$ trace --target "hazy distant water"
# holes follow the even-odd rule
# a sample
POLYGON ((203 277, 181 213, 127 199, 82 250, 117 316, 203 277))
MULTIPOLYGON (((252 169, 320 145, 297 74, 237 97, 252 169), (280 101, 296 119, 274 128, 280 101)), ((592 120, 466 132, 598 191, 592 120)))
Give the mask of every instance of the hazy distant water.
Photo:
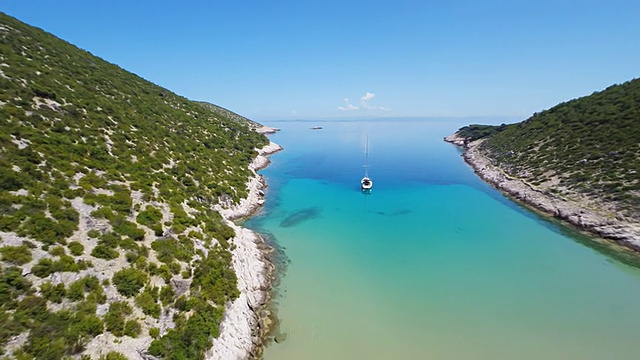
POLYGON ((639 359, 638 335, 640 331, 640 272, 580 244, 568 231, 517 206, 477 178, 460 157, 457 148, 441 140, 469 120, 429 120, 417 121, 320 122, 275 122, 268 124, 283 129, 271 138, 287 149, 273 156, 271 166, 263 171, 269 185, 265 213, 249 221, 247 226, 272 235, 289 260, 275 299, 282 323, 281 330, 289 335, 284 343, 272 345, 265 350, 266 360, 337 359, 639 359), (359 189, 367 133, 370 147, 370 175, 374 181, 373 194, 363 196, 359 189), (323 130, 309 130, 314 125, 323 126, 323 130))

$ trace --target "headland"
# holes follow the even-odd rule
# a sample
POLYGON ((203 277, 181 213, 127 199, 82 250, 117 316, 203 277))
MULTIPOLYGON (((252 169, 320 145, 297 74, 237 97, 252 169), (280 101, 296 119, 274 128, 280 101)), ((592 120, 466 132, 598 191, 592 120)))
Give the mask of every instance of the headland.
POLYGON ((481 150, 480 146, 485 139, 471 141, 456 134, 444 137, 444 140, 462 148, 464 159, 482 179, 509 196, 540 212, 554 217, 591 234, 637 252, 640 252, 640 224, 618 216, 607 208, 606 203, 590 201, 579 194, 561 195, 548 189, 541 189, 523 179, 509 175, 502 169, 494 164, 491 158, 481 150))

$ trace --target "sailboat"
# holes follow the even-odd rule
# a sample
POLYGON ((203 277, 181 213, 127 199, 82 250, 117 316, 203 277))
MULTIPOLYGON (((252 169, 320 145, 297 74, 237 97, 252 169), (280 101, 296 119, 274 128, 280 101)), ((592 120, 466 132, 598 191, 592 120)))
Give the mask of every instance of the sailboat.
POLYGON ((361 190, 364 192, 370 192, 373 186, 373 182, 368 176, 368 166, 369 168, 368 161, 368 137, 367 135, 367 139, 365 151, 365 166, 364 164, 365 171, 365 175, 361 180, 361 190))

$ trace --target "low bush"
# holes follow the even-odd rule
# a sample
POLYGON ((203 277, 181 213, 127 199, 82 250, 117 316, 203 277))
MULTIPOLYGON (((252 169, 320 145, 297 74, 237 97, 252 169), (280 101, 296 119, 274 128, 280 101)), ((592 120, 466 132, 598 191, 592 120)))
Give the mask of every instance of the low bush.
POLYGON ((32 255, 31 251, 27 245, 24 244, 19 246, 4 246, 0 249, 0 253, 2 256, 2 260, 10 263, 18 265, 22 265, 32 261, 32 255))
POLYGON ((48 300, 55 303, 61 303, 64 297, 66 296, 67 292, 64 284, 60 283, 56 285, 53 285, 49 282, 45 282, 40 286, 40 290, 43 297, 48 300))
POLYGON ((135 301, 136 305, 142 310, 144 314, 151 316, 155 318, 160 318, 161 308, 154 298, 148 291, 145 291, 136 296, 135 301))
POLYGON ((147 282, 148 276, 146 273, 134 268, 125 268, 115 273, 113 277, 112 282, 115 286, 119 293, 123 295, 128 297, 135 296, 139 291, 145 284, 147 282))
POLYGON ((132 313, 131 307, 125 302, 115 302, 111 303, 108 311, 104 318, 106 329, 114 335, 119 337, 125 335, 126 317, 132 313))
POLYGON ((75 256, 79 256, 83 254, 84 248, 84 247, 81 243, 76 241, 73 241, 68 244, 68 247, 71 254, 75 256))
POLYGON ((105 259, 106 260, 110 260, 115 259, 119 257, 119 252, 113 248, 110 247, 104 244, 99 244, 92 250, 91 255, 97 258, 105 259))

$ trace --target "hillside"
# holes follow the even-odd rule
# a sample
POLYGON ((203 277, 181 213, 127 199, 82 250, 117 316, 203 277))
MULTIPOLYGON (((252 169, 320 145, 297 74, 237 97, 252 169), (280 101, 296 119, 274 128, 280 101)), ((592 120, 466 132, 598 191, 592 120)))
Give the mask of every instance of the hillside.
POLYGON ((632 224, 640 224, 640 79, 636 79, 581 98, 562 103, 548 110, 537 113, 525 121, 515 124, 496 126, 470 125, 459 130, 456 135, 489 159, 492 165, 497 167, 509 178, 523 180, 530 188, 549 197, 578 205, 581 211, 598 213, 602 218, 632 224))
POLYGON ((268 140, 247 126, 151 83, 47 33, 0 13, 0 338, 0 355, 25 359, 94 358, 119 359, 117 352, 101 355, 86 349, 142 347, 139 353, 169 358, 200 359, 218 332, 225 304, 239 295, 232 266, 229 241, 235 233, 212 208, 220 202, 237 202, 247 195, 247 181, 252 174, 248 165, 268 140))
POLYGON ((198 103, 202 106, 212 111, 213 112, 242 124, 243 124, 252 129, 256 129, 262 126, 262 125, 229 110, 214 104, 208 102, 200 101, 196 103, 198 103))

